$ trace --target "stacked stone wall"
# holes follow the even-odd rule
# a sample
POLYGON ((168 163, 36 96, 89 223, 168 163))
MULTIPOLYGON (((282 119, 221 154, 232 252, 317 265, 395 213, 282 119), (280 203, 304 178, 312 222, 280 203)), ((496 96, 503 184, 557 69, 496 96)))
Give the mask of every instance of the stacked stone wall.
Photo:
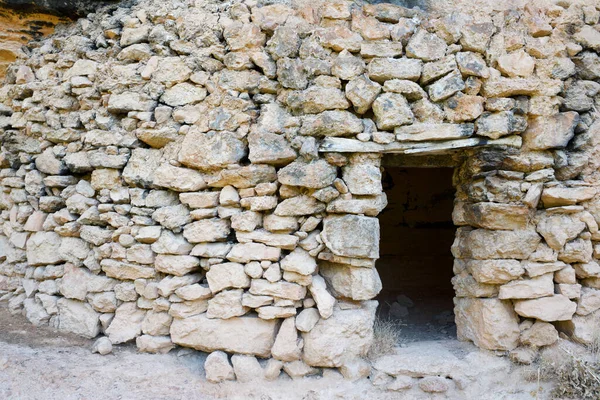
POLYGON ((206 363, 210 380, 232 379, 227 352, 238 375, 259 367, 254 357, 271 358, 264 373, 275 378, 282 369, 292 377, 314 374, 321 368, 339 368, 349 379, 370 373, 364 360, 372 339, 377 295, 382 286, 375 265, 379 252, 379 213, 387 205, 381 182, 381 158, 384 153, 427 154, 454 151, 466 157, 454 175, 458 195, 453 219, 459 227, 454 247, 458 336, 486 349, 515 350, 521 345, 546 346, 556 339, 559 328, 583 343, 590 339, 600 304, 600 281, 597 184, 599 124, 594 121, 600 74, 598 7, 563 4, 541 10, 531 7, 496 13, 481 21, 460 13, 438 16, 387 4, 361 6, 346 1, 260 6, 253 2, 141 2, 134 7, 96 13, 30 46, 29 56, 9 67, 5 85, 0 89, 1 181, 0 292, 13 313, 22 313, 32 322, 92 338, 104 333, 112 344, 134 341, 142 352, 169 352, 176 344, 214 353, 206 363))

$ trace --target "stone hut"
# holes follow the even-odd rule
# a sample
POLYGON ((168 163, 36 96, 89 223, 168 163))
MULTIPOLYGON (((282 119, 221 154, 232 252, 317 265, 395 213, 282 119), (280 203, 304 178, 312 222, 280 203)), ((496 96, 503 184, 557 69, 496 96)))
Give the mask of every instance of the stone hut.
MULTIPOLYGON (((141 352, 168 352, 177 345, 214 353, 211 362, 228 364, 227 354, 270 358, 269 372, 276 377, 282 368, 293 377, 316 373, 321 368, 337 368, 349 378, 370 373, 364 359, 370 347, 380 294, 403 280, 417 287, 441 276, 451 288, 458 337, 487 350, 512 351, 523 346, 543 347, 554 343, 561 333, 582 344, 592 340, 600 313, 600 198, 599 194, 600 124, 596 118, 600 87, 600 4, 561 2, 543 9, 527 6, 476 18, 459 12, 438 15, 390 4, 362 4, 340 0, 263 5, 254 0, 237 1, 192 0, 172 1, 142 0, 131 8, 112 6, 60 28, 51 36, 29 44, 22 57, 10 66, 0 93, 0 300, 7 300, 12 313, 23 313, 34 325, 47 325, 90 338, 105 335, 112 344, 134 341, 141 352), (449 241, 389 224, 393 218, 451 222, 449 241), (406 205, 417 186, 430 206, 412 218, 406 205), (401 248, 404 262, 379 263, 381 242, 389 253, 401 248), (448 195, 442 211, 434 195, 439 184, 448 195), (420 261, 429 255, 431 271, 419 278, 420 261), (405 193, 398 198, 386 189, 390 180, 405 193), (435 255, 441 251, 454 256, 447 264, 435 255)), ((228 372, 215 380, 233 378, 228 372)))

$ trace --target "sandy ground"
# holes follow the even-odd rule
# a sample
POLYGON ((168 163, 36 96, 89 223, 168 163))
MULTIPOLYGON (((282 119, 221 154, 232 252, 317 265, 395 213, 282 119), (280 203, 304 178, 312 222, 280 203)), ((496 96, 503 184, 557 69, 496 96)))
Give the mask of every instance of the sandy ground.
POLYGON ((547 399, 548 387, 538 391, 537 383, 523 382, 520 369, 506 360, 489 353, 478 352, 472 345, 454 340, 423 342, 405 345, 400 351, 415 345, 439 351, 440 357, 451 354, 461 359, 477 360, 472 368, 476 376, 469 381, 465 390, 441 395, 428 395, 415 388, 408 392, 387 392, 375 387, 366 379, 352 383, 344 380, 339 376, 315 377, 296 380, 282 377, 273 383, 264 381, 247 383, 229 382, 221 384, 209 384, 204 377, 203 365, 206 354, 186 349, 177 349, 165 355, 139 354, 133 345, 115 346, 113 354, 102 356, 90 352, 93 341, 57 332, 47 327, 36 328, 23 317, 10 315, 4 304, 0 304, 0 399, 6 400, 137 399, 246 399, 267 400, 392 399, 547 399))

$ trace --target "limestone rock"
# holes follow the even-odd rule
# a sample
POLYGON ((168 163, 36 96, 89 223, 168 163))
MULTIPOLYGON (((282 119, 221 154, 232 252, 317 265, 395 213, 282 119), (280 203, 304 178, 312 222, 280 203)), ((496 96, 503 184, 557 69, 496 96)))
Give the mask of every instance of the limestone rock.
POLYGON ((565 321, 571 319, 577 308, 577 304, 569 300, 566 296, 560 295, 552 295, 554 296, 544 297, 536 299, 516 301, 515 304, 515 312, 521 316, 528 318, 535 318, 542 321, 552 322, 555 321, 565 321))
POLYGON ((337 170, 335 166, 331 165, 324 160, 318 160, 307 163, 301 160, 297 160, 278 171, 278 181, 283 184, 293 186, 298 186, 318 189, 331 185, 337 176, 337 170))
POLYGON ((412 123, 414 118, 413 114, 404 96, 394 93, 385 93, 378 96, 373 103, 373 111, 375 115, 375 121, 379 129, 386 130, 390 130, 398 126, 405 125, 412 123))
POLYGON ((279 360, 288 362, 300 359, 301 353, 301 349, 297 331, 295 325, 295 317, 291 317, 284 320, 281 325, 271 352, 273 357, 279 360))
POLYGON ((110 325, 105 332, 106 334, 113 344, 117 344, 127 342, 132 340, 139 336, 142 332, 142 322, 147 312, 136 307, 136 302, 125 302, 118 307, 115 313, 115 316, 110 325))
POLYGON ((315 270, 317 265, 314 257, 310 256, 309 253, 301 248, 296 248, 288 255, 283 258, 280 263, 281 269, 285 271, 289 271, 304 275, 312 275, 315 270))
POLYGON ((373 102, 381 91, 381 84, 374 82, 365 75, 362 75, 349 81, 346 86, 345 90, 346 96, 353 106, 355 111, 360 114, 363 114, 369 110, 373 102))
POLYGON ((379 257, 379 221, 375 218, 351 215, 344 216, 332 216, 326 217, 323 221, 323 231, 321 235, 326 246, 332 253, 342 256, 364 258, 373 258, 375 259, 379 257))
POLYGON ((574 135, 574 129, 578 122, 579 118, 578 113, 570 111, 550 116, 543 116, 530 118, 527 129, 523 134, 523 148, 530 150, 543 150, 561 148, 565 148, 574 135))
POLYGON ((362 302, 360 309, 335 309, 333 315, 327 319, 321 319, 310 332, 303 333, 304 345, 303 361, 310 366, 327 367, 338 367, 349 360, 366 356, 372 339, 373 332, 372 328, 375 315, 376 302, 372 301, 362 302))
POLYGON ((463 258, 486 259, 526 259, 537 247, 541 240, 538 234, 532 230, 496 231, 480 229, 476 229, 471 231, 459 231, 456 239, 453 245, 452 250, 455 257, 463 258))
POLYGON ((521 334, 521 342, 526 345, 538 347, 547 346, 554 344, 558 339, 558 333, 556 329, 552 324, 545 322, 540 321, 536 321, 529 329, 524 330, 521 334))
POLYGON ((57 301, 58 311, 58 330, 65 331, 89 338, 95 338, 100 332, 99 318, 100 314, 93 310, 90 305, 82 302, 62 298, 57 301))
POLYGON ((214 351, 207 356, 204 366, 207 381, 214 383, 219 383, 223 381, 231 380, 235 379, 233 368, 229 362, 227 354, 221 351, 214 351))
POLYGON ((234 290, 229 290, 221 291, 212 298, 208 300, 208 307, 206 315, 209 318, 214 318, 229 319, 229 318, 242 316, 248 312, 248 308, 242 305, 242 299, 243 289, 236 289, 234 290))
POLYGON ((528 279, 515 280, 500 286, 499 299, 530 299, 551 296, 554 294, 553 273, 549 273, 534 278, 528 279))
POLYGON ((92 349, 92 353, 98 353, 101 355, 106 355, 111 353, 112 351, 112 344, 108 338, 106 337, 101 337, 95 341, 93 346, 92 349))
POLYGON ((405 79, 414 81, 418 80, 421 75, 422 69, 422 61, 420 60, 404 58, 397 59, 393 58, 375 58, 368 64, 367 73, 370 79, 377 82, 383 82, 392 79, 405 79))
POLYGON ((33 266, 37 265, 52 264, 56 264, 64 260, 59 251, 61 243, 61 238, 56 232, 36 232, 28 239, 26 250, 28 264, 33 266))
POLYGON ((245 274, 243 265, 236 263, 225 263, 221 264, 212 265, 210 269, 206 274, 206 278, 210 289, 215 294, 226 288, 248 288, 250 285, 250 278, 245 274))
POLYGON ((214 218, 216 219, 209 219, 193 222, 185 226, 183 234, 184 238, 191 243, 195 243, 214 242, 226 239, 230 232, 230 222, 227 220, 220 219, 214 218))
POLYGON ((156 256, 154 263, 155 270, 168 274, 179 276, 183 276, 197 269, 200 264, 200 260, 196 257, 185 255, 163 255, 161 254, 156 256))
POLYGON ((220 350, 232 353, 255 355, 261 357, 269 357, 275 340, 278 321, 274 320, 265 320, 252 316, 245 316, 226 319, 208 319, 204 313, 183 319, 174 319, 170 330, 172 341, 176 344, 208 352, 220 350), (245 340, 239 340, 241 336, 245 340))
POLYGON ((518 317, 513 310, 512 306, 509 302, 496 299, 486 299, 456 298, 454 311, 457 323, 457 333, 459 340, 468 340, 472 341, 479 347, 491 350, 511 350, 517 347, 519 340, 519 322, 518 317))
POLYGON ((334 297, 327 291, 327 286, 324 279, 319 275, 314 275, 311 283, 308 288, 317 306, 320 316, 325 319, 329 318, 333 313, 334 309, 335 301, 334 297))
POLYGON ((236 354, 232 356, 231 360, 236 378, 238 382, 245 383, 264 379, 264 373, 256 357, 249 355, 244 355, 236 354))
POLYGON ((188 191, 193 192, 206 188, 206 183, 202 175, 198 172, 190 169, 171 166, 170 164, 163 163, 156 169, 153 182, 157 186, 164 187, 172 190, 184 192, 188 191))
POLYGON ((251 132, 248 137, 249 151, 249 158, 252 163, 262 164, 261 163, 276 165, 284 165, 296 159, 297 154, 288 143, 284 136, 268 132, 251 132))
POLYGON ((320 314, 316 308, 306 308, 300 312, 297 316, 295 321, 296 327, 299 331, 304 332, 310 332, 319 320, 320 318, 320 314))
POLYGON ((246 154, 246 146, 230 132, 217 132, 213 131, 206 133, 194 132, 190 131, 185 137, 179 155, 179 162, 185 165, 202 170, 208 170, 222 168, 240 161, 246 154))
POLYGON ((321 261, 319 264, 319 270, 336 296, 337 297, 345 297, 354 300, 368 300, 373 298, 382 290, 382 284, 378 273, 375 268, 369 268, 353 267, 342 264, 321 261))
POLYGON ((495 260, 468 260, 467 267, 477 282, 488 284, 503 284, 519 278, 526 272, 518 260, 507 260, 497 259, 495 260))
POLYGON ((330 137, 349 136, 353 136, 363 131, 363 124, 360 119, 350 112, 343 110, 330 110, 317 114, 307 115, 302 118, 302 126, 300 130, 300 135, 313 136, 326 136, 330 137))

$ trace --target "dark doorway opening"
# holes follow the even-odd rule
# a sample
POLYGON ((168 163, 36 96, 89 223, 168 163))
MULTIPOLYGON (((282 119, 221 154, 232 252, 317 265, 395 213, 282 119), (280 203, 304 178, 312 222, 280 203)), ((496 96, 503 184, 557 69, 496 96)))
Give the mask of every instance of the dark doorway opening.
POLYGON ((456 229, 452 222, 452 214, 455 190, 452 185, 453 168, 386 168, 383 177, 383 184, 389 204, 379 217, 381 229, 380 257, 376 265, 384 287, 379 296, 379 318, 392 320, 399 325, 401 343, 421 340, 438 340, 456 336, 456 329, 454 324, 453 303, 454 291, 451 283, 453 260, 451 249, 456 229))

